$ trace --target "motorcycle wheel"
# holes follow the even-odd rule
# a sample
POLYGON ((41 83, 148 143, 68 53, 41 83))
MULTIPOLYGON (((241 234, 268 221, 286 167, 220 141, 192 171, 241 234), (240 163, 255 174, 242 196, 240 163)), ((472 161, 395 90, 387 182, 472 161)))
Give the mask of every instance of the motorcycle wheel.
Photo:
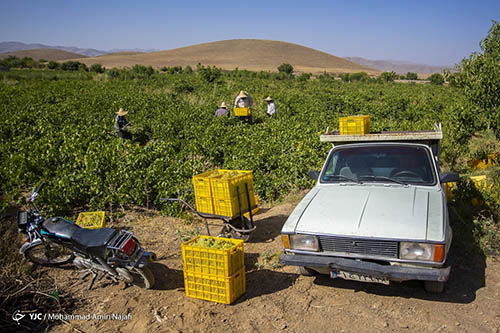
POLYGON ((26 250, 24 254, 29 260, 37 264, 47 266, 56 266, 65 264, 72 261, 74 258, 73 252, 69 249, 59 244, 46 242, 47 243, 41 243, 26 250))
POLYGON ((149 289, 153 286, 155 281, 154 276, 150 269, 148 267, 145 267, 141 268, 135 268, 128 272, 132 275, 133 279, 132 284, 145 289, 149 289))

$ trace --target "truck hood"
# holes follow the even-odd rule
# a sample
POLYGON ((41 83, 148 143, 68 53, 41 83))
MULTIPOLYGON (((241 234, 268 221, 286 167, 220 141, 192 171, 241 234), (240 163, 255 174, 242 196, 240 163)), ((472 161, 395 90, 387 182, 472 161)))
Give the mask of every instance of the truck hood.
POLYGON ((302 211, 293 213, 290 217, 294 216, 298 217, 295 227, 295 232, 300 233, 327 234, 346 236, 378 238, 440 241, 444 239, 443 200, 441 193, 434 188, 424 188, 415 186, 381 185, 336 184, 334 185, 318 186, 306 197, 307 201, 296 207, 302 211))

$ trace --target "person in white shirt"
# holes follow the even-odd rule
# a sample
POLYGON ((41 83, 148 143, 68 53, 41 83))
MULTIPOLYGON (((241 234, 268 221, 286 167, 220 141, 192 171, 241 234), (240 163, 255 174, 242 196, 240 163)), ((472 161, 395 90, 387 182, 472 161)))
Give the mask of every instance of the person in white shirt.
MULTIPOLYGON (((253 101, 251 96, 245 91, 241 90, 238 96, 236 96, 234 106, 240 108, 251 108, 253 104, 253 101)), ((252 124, 252 114, 249 115, 244 117, 239 117, 246 120, 249 124, 252 124)))
POLYGON ((238 107, 244 107, 251 108, 253 104, 253 101, 251 96, 246 92, 242 90, 241 90, 238 96, 236 96, 235 100, 234 105, 238 107))
POLYGON ((272 98, 269 96, 264 100, 268 103, 267 108, 267 114, 268 116, 272 116, 275 115, 276 111, 276 107, 274 102, 272 98))

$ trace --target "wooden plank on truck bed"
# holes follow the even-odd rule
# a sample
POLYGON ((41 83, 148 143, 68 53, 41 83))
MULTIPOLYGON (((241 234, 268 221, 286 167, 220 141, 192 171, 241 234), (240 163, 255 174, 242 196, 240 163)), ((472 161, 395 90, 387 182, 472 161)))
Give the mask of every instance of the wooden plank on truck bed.
POLYGON ((343 143, 366 142, 402 142, 400 141, 407 142, 430 141, 440 140, 444 137, 441 128, 441 124, 436 124, 434 130, 428 131, 388 131, 358 135, 323 134, 319 137, 321 142, 343 143))

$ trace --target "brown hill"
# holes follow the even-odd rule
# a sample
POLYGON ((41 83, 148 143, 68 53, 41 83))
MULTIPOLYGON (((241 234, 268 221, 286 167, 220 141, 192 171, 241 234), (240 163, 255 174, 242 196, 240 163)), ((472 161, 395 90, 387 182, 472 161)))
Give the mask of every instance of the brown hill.
POLYGON ((130 67, 136 64, 149 65, 158 68, 165 66, 194 66, 198 63, 205 65, 214 65, 221 68, 231 70, 237 68, 257 71, 261 70, 276 71, 278 66, 283 63, 290 63, 296 71, 301 72, 321 73, 325 71, 333 73, 357 72, 364 71, 370 74, 378 74, 379 71, 352 62, 314 49, 287 42, 249 39, 235 39, 201 44, 164 51, 147 53, 129 54, 120 53, 103 55, 99 57, 76 59, 89 65, 99 63, 108 68, 115 67, 130 67))
POLYGON ((79 54, 65 51, 57 49, 29 49, 31 50, 26 50, 0 53, 0 59, 6 58, 8 56, 15 56, 19 58, 29 57, 35 60, 44 59, 50 61, 56 61, 72 59, 79 58, 83 58, 87 56, 79 54))

